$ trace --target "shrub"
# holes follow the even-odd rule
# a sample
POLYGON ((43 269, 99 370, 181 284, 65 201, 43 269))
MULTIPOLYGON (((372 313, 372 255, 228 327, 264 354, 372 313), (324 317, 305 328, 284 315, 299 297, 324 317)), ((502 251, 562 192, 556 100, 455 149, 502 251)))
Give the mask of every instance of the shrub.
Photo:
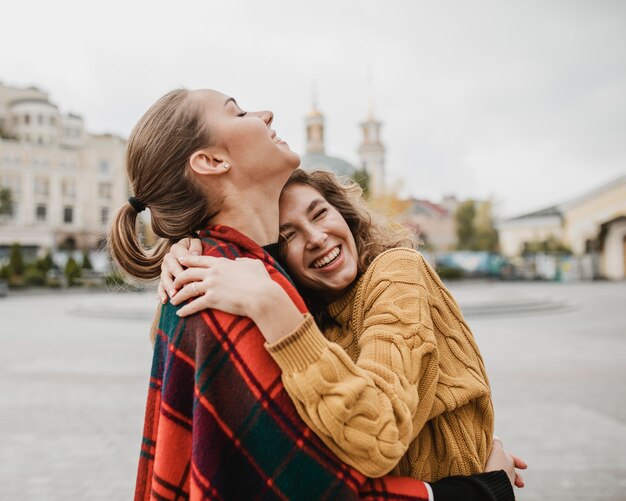
POLYGON ((17 243, 14 243, 11 248, 9 261, 9 265, 12 271, 12 275, 22 276, 25 270, 21 246, 17 243))
POLYGON ((441 279, 446 280, 444 279, 455 280, 460 279, 464 277, 464 273, 462 269, 454 267, 448 267, 442 266, 437 268, 437 272, 441 279))
POLYGON ((89 270, 93 270, 93 267, 89 257, 89 253, 86 251, 84 251, 83 254, 82 269, 89 270))
POLYGON ((81 276, 81 268, 75 260, 71 256, 67 261, 64 272, 67 279, 67 283, 70 287, 78 284, 81 276))
POLYGON ((0 268, 0 279, 8 280, 12 275, 13 274, 10 265, 7 265, 0 268))
POLYGON ((44 272, 44 274, 54 267, 54 263, 50 252, 48 252, 45 256, 37 261, 37 268, 44 272))
POLYGON ((45 285, 46 281, 46 273, 40 269, 36 266, 29 266, 26 270, 24 274, 24 285, 31 286, 41 286, 45 285))

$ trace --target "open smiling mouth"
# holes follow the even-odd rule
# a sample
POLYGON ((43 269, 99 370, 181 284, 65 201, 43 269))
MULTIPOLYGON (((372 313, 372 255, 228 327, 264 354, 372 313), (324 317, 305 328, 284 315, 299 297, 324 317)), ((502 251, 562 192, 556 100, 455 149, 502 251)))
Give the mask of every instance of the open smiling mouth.
POLYGON ((341 247, 340 245, 336 247, 323 257, 313 262, 311 266, 312 268, 319 269, 325 268, 337 260, 341 254, 341 247))

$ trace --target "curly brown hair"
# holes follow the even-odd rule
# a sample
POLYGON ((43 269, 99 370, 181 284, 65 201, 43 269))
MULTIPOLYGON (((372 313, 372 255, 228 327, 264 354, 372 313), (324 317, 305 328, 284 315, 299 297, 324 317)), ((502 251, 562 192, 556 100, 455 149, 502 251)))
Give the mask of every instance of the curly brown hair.
MULTIPOLYGON (((363 197, 363 190, 354 180, 347 178, 338 178, 334 173, 326 171, 306 171, 302 169, 297 169, 292 173, 283 190, 292 185, 304 185, 312 187, 320 193, 328 203, 334 207, 339 212, 346 222, 355 240, 358 257, 357 267, 359 276, 363 273, 376 257, 386 250, 399 247, 417 248, 417 241, 415 235, 407 228, 386 218, 379 214, 375 214, 367 205, 363 197)), ((307 290, 301 290, 302 295, 321 328, 325 327, 332 323, 332 319, 328 315, 326 311, 327 301, 317 293, 307 290)), ((285 248, 281 242, 281 256, 284 252, 285 248)))

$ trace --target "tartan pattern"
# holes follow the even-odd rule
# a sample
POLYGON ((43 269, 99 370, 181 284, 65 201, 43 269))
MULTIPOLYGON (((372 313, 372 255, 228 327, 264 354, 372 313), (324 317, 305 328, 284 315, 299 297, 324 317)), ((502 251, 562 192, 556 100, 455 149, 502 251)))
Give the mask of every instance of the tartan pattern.
MULTIPOLYGON (((340 461, 302 421, 282 384, 280 370, 264 347, 264 339, 252 321, 216 310, 207 310, 186 318, 178 318, 175 307, 168 303, 162 310, 154 351, 135 495, 135 500, 188 500, 213 499, 224 500, 273 499, 306 500, 320 499, 429 500, 425 483, 408 478, 392 477, 369 479, 340 461)), ((286 290, 298 308, 305 313, 306 308, 285 271, 258 245, 237 231, 224 226, 213 226, 200 233, 205 255, 262 259, 273 279, 286 290)))

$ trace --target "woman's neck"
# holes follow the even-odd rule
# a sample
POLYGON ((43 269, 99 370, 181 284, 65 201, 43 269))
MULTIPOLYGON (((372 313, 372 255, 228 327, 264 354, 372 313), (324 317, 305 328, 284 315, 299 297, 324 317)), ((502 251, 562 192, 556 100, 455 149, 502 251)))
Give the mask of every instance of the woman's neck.
POLYGON ((250 238, 261 246, 277 242, 279 234, 279 214, 278 193, 276 196, 270 197, 251 196, 247 197, 227 197, 220 212, 212 219, 209 223, 230 226, 250 238))

